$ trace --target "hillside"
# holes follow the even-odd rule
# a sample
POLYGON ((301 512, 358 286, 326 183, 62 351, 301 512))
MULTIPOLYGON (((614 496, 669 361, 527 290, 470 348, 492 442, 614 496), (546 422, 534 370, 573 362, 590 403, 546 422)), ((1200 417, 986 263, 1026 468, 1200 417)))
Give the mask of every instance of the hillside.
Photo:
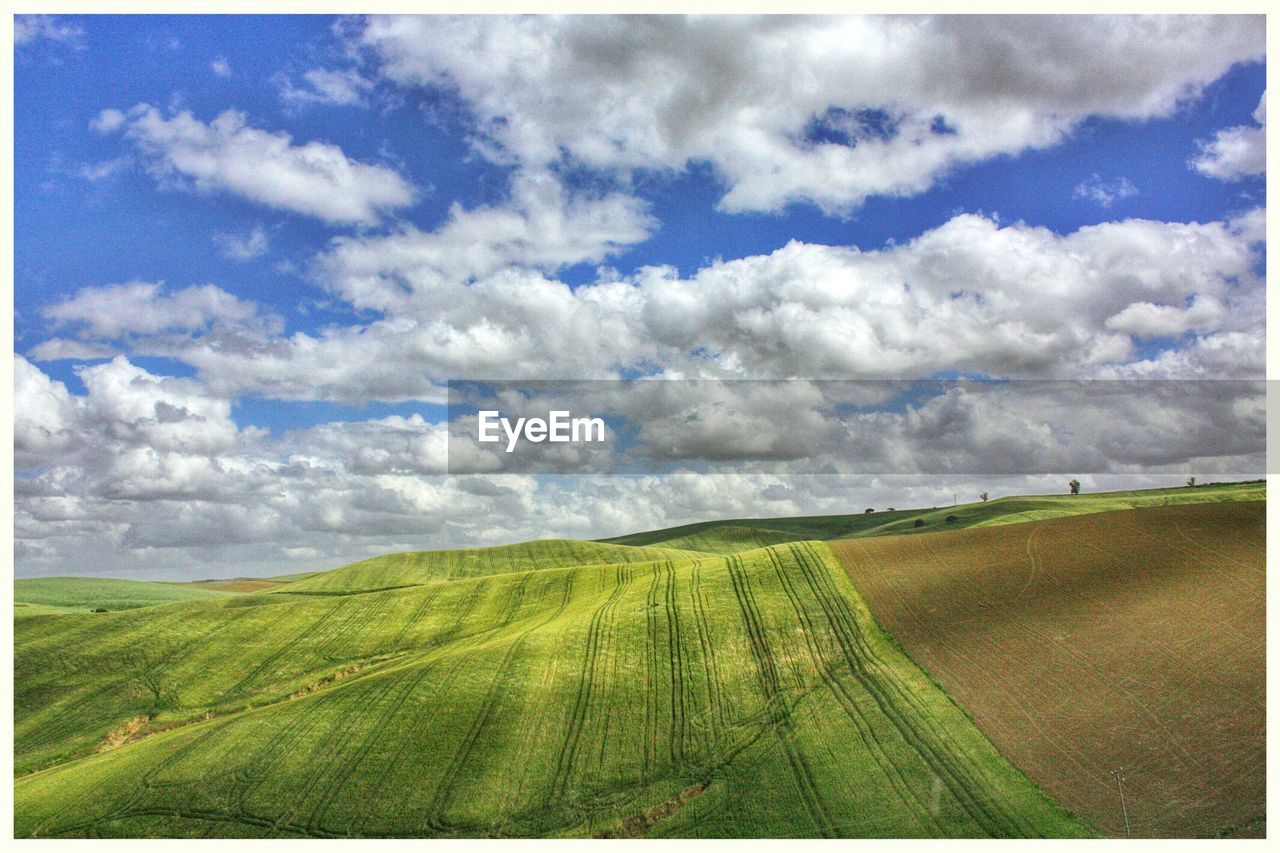
POLYGON ((1096 494, 1015 496, 954 506, 826 516, 726 520, 702 522, 601 540, 606 543, 670 547, 723 554, 788 541, 822 540, 827 541, 857 537, 925 533, 1013 523, 1152 506, 1265 500, 1265 482, 1258 481, 1148 490, 1105 492, 1096 494))
POLYGON ((52 578, 22 579, 14 581, 14 595, 17 615, 25 615, 23 605, 33 605, 27 612, 34 614, 64 611, 81 611, 101 608, 111 611, 139 608, 176 602, 219 598, 226 594, 225 590, 205 589, 193 584, 175 584, 103 578, 53 577, 52 578))
POLYGON ((372 593, 324 596, 258 595, 102 615, 25 619, 17 625, 16 757, 20 773, 59 759, 61 764, 19 777, 14 786, 18 837, 104 835, 360 836, 592 835, 713 836, 1075 836, 1089 833, 1009 766, 955 704, 885 638, 825 545, 783 545, 739 555, 508 572, 372 593))
POLYGON ((1257 835, 1264 831, 1264 489, 1242 484, 1091 496, 1023 498, 926 511, 695 525, 633 537, 661 544, 543 540, 493 548, 388 555, 326 572, 256 581, 138 584, 134 608, 105 613, 69 612, 104 592, 72 578, 42 582, 60 596, 15 620, 15 830, 25 836, 445 836, 950 837, 1123 835, 1110 769, 1123 765, 1132 832, 1143 836, 1257 835), (159 603, 140 595, 154 587, 192 597, 159 603), (854 538, 787 541, 821 533, 854 538))
POLYGON ((348 594, 353 592, 374 591, 424 584, 433 581, 442 581, 571 566, 619 564, 696 556, 673 548, 634 547, 570 540, 547 539, 496 547, 454 550, 408 552, 376 557, 327 572, 318 573, 279 587, 277 591, 313 594, 348 594))
POLYGON ((1124 836, 1125 829, 1112 770, 1123 768, 1129 823, 1134 836, 1171 837, 1262 834, 1265 830, 1265 503, 1253 502, 1150 508, 929 535, 848 540, 832 544, 870 608, 903 648, 964 706, 1003 753, 1060 802, 1109 835, 1124 836))

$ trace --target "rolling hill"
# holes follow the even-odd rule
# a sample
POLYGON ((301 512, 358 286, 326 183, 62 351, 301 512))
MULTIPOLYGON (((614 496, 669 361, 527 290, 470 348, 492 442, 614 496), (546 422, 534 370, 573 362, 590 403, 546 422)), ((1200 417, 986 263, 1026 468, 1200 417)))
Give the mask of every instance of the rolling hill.
POLYGON ((14 595, 18 615, 25 615, 21 605, 31 606, 28 612, 35 613, 90 610, 101 608, 110 611, 124 610, 182 601, 216 599, 226 594, 226 590, 206 589, 194 584, 177 584, 104 578, 52 577, 46 578, 15 580, 14 595))
POLYGON ((154 584, 202 595, 110 613, 36 612, 15 621, 15 833, 19 836, 226 836, 1071 837, 1120 833, 1108 807, 1107 760, 1124 757, 1137 834, 1258 834, 1262 648, 1261 487, 1241 485, 1069 498, 1025 498, 938 510, 958 517, 921 534, 913 521, 935 510, 694 525, 598 543, 547 540, 495 548, 388 555, 327 572, 253 583, 154 584), (1213 503, 1115 511, 1115 506, 1176 504, 1195 495, 1213 503), (1185 780, 1193 766, 1207 771, 1202 785, 1185 780), (1077 516, 1002 523, 1070 511, 1077 516), (885 530, 910 524, 909 537, 885 530))
POLYGON ((407 587, 434 581, 443 581, 569 566, 608 565, 697 556, 677 549, 657 547, 628 547, 610 544, 569 540, 546 539, 511 545, 471 549, 398 553, 369 559, 333 571, 316 574, 282 586, 277 591, 312 594, 342 594, 407 587))
POLYGON ((107 614, 28 619, 20 622, 16 742, 20 771, 62 760, 15 783, 17 835, 517 835, 888 836, 1085 835, 1089 830, 1052 803, 1003 759, 950 699, 882 635, 826 545, 787 544, 744 554, 510 572, 372 593, 305 597, 263 595, 107 614))
POLYGON ((1016 496, 960 505, 921 509, 868 512, 846 515, 731 520, 702 522, 606 539, 601 542, 630 545, 662 546, 718 553, 726 553, 788 541, 829 540, 871 536, 928 533, 1144 507, 1243 501, 1265 500, 1265 482, 1255 481, 1172 488, 1073 495, 1046 495, 1016 496))

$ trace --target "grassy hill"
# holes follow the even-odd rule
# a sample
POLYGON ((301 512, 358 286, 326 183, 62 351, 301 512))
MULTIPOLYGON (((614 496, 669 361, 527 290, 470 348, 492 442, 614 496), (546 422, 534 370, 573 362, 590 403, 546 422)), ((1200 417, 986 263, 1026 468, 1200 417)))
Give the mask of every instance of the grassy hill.
POLYGON ((1109 835, 1124 836, 1125 828, 1111 771, 1123 767, 1130 832, 1143 837, 1212 837, 1219 834, 1260 835, 1265 829, 1265 504, 1253 502, 1157 507, 920 536, 846 540, 832 544, 871 609, 906 651, 958 699, 1001 750, 1059 801, 1109 835))
POLYGON ((1140 835, 1259 833, 1263 612, 1262 486, 1243 484, 1103 495, 1012 499, 934 510, 693 525, 597 543, 545 540, 495 548, 388 555, 326 572, 249 583, 151 584, 195 597, 107 613, 33 612, 15 621, 15 833, 19 836, 408 836, 955 837, 1116 834, 1108 763, 1123 757, 1140 835))
POLYGON ((575 566, 619 564, 696 556, 673 548, 634 547, 570 540, 547 539, 496 547, 455 550, 408 552, 376 557, 328 572, 315 574, 278 588, 283 592, 318 594, 340 594, 398 588, 439 581, 575 566))
POLYGON ((788 544, 743 554, 511 572, 364 594, 288 597, 268 594, 110 614, 21 620, 17 634, 16 756, 16 835, 377 835, 963 836, 1084 835, 1088 830, 1052 803, 997 753, 957 706, 889 642, 824 544, 788 544))
POLYGON ((927 533, 1144 507, 1219 502, 1266 500, 1264 481, 1160 489, 1108 492, 1096 494, 1017 496, 955 506, 826 516, 728 520, 696 523, 601 540, 606 543, 671 547, 716 553, 727 553, 786 541, 829 540, 870 536, 927 533))
POLYGON ((15 580, 14 595, 17 615, 91 610, 103 608, 109 611, 125 610, 175 602, 218 598, 226 595, 225 591, 206 589, 190 584, 176 584, 101 578, 53 577, 15 580))

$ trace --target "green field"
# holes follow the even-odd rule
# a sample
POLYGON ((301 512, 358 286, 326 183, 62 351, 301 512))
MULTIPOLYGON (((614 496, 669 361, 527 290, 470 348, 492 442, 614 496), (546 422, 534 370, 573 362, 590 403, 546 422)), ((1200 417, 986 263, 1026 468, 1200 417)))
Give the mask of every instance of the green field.
POLYGON ((19 774, 58 760, 58 766, 19 777, 15 786, 17 835, 587 835, 598 833, 711 836, 959 836, 1084 835, 1088 832, 1005 762, 958 708, 885 638, 825 545, 800 543, 738 555, 520 571, 364 594, 294 597, 263 595, 108 614, 23 619, 18 627, 16 741, 19 774), (96 753, 113 730, 138 720, 142 738, 96 753))
POLYGON ((726 553, 788 541, 831 540, 856 537, 936 532, 1135 508, 1228 501, 1254 501, 1266 499, 1264 481, 1133 491, 1121 491, 1092 494, 1015 496, 953 506, 827 516, 710 521, 622 536, 600 541, 618 544, 672 547, 718 553, 726 553))
POLYGON ((82 611, 103 608, 109 611, 126 610, 176 602, 219 598, 225 596, 225 592, 200 588, 193 584, 176 584, 103 578, 53 577, 47 578, 15 580, 14 595, 18 615, 40 613, 82 611))
POLYGON ((400 588, 435 581, 442 581, 571 566, 605 565, 692 557, 696 554, 675 549, 658 547, 632 547, 580 541, 548 539, 505 546, 459 550, 400 553, 369 559, 329 572, 312 575, 281 587, 280 591, 311 594, 344 594, 400 588))
MULTIPOLYGON (((883 631, 823 538, 886 535, 886 526, 955 513, 932 529, 987 526, 1036 513, 1059 515, 1185 500, 1261 500, 1262 487, 1244 485, 1077 497, 1013 499, 939 510, 698 525, 602 543, 551 540, 494 548, 390 555, 236 595, 184 584, 138 584, 195 593, 191 599, 106 613, 32 612, 15 620, 15 834, 19 837, 148 836, 346 836, 953 837, 1090 836, 1095 831, 1057 805, 1004 758, 964 710, 883 631)), ((84 588, 59 578, 51 607, 98 606, 84 588)))

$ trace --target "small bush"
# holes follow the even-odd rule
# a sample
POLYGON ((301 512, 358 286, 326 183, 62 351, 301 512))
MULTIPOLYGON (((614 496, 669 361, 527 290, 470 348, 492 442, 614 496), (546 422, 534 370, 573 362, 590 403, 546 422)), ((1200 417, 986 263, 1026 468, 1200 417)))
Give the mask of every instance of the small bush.
POLYGON ((917 518, 914 522, 914 527, 918 528, 925 526, 925 520, 917 518))
POLYGON ((958 521, 959 519, 957 515, 948 515, 945 520, 948 523, 952 523, 958 521))

